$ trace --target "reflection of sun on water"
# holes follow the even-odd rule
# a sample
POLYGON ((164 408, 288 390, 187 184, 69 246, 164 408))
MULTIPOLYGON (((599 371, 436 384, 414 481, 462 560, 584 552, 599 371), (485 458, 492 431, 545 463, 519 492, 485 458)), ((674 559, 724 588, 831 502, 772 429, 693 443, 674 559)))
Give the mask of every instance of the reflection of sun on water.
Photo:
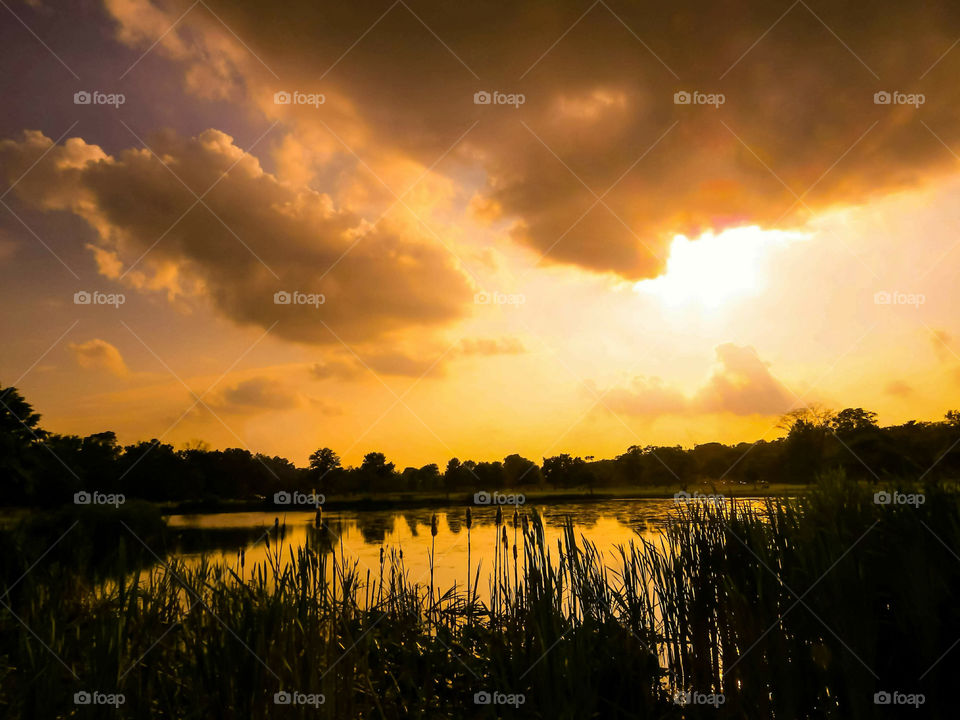
POLYGON ((809 236, 803 233, 768 230, 752 226, 725 230, 718 235, 708 232, 693 241, 682 235, 676 235, 671 245, 665 273, 657 278, 637 282, 634 286, 635 291, 654 295, 667 305, 679 305, 696 304, 713 309, 732 299, 759 293, 765 285, 764 266, 772 250, 809 236))

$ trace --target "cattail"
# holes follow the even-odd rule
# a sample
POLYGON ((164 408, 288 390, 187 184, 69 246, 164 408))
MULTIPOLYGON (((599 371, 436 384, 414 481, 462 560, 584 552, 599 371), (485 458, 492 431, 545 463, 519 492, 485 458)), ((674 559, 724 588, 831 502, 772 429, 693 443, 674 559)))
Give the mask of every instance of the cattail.
POLYGON ((380 564, 382 565, 384 561, 384 549, 381 545, 379 554, 380 558, 380 564))
POLYGON ((525 535, 528 531, 529 525, 528 516, 525 512, 522 517, 522 528, 525 535))
POLYGON ((496 526, 498 527, 502 524, 503 518, 502 512, 502 508, 498 505, 497 509, 495 521, 496 526))
POLYGON ((506 527, 505 526, 502 530, 502 542, 505 549, 508 547, 508 543, 506 527))
POLYGON ((519 513, 517 509, 515 509, 514 512, 512 522, 513 527, 516 531, 519 525, 519 513))
POLYGON ((281 543, 285 537, 286 526, 286 522, 284 521, 280 528, 280 537, 281 543))
POLYGON ((240 553, 240 564, 242 570, 245 566, 245 549, 241 548, 240 553))
POLYGON ((472 526, 472 513, 469 507, 466 510, 466 516, 465 523, 467 530, 468 547, 467 548, 467 600, 468 604, 472 603, 471 586, 471 548, 470 533, 472 526))
POLYGON ((438 533, 438 524, 437 515, 433 514, 431 518, 431 535, 435 538, 438 533))
POLYGON ((315 528, 317 529, 321 528, 322 524, 322 508, 318 506, 315 515, 315 528))

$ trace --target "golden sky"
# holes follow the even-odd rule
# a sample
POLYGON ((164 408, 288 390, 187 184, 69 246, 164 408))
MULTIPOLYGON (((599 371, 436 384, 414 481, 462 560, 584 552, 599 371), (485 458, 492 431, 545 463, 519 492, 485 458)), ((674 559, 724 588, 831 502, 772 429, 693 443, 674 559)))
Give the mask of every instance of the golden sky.
POLYGON ((776 436, 778 415, 809 403, 875 409, 884 424, 939 417, 960 403, 958 252, 960 9, 949 3, 842 6, 819 1, 777 6, 762 2, 634 4, 551 2, 500 3, 362 2, 350 4, 91 0, 63 8, 40 0, 10 4, 2 30, 0 268, 3 313, 0 382, 19 386, 53 431, 85 434, 114 428, 123 443, 156 437, 179 446, 194 439, 286 456, 301 464, 317 446, 331 446, 352 463, 375 449, 402 466, 460 458, 495 459, 516 451, 535 459, 563 452, 608 458, 633 445, 752 441, 776 436))

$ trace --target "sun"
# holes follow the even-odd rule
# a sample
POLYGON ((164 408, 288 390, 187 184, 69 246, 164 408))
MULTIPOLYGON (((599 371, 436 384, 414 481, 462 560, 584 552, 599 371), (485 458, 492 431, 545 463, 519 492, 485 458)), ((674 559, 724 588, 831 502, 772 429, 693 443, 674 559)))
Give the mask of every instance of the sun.
POLYGON ((671 243, 665 272, 656 278, 637 282, 633 287, 636 292, 655 296, 668 306, 697 305, 710 309, 718 308, 734 299, 758 294, 766 285, 766 265, 771 252, 794 241, 808 239, 808 234, 765 229, 755 226, 728 229, 718 234, 708 232, 693 240, 678 234, 671 243))

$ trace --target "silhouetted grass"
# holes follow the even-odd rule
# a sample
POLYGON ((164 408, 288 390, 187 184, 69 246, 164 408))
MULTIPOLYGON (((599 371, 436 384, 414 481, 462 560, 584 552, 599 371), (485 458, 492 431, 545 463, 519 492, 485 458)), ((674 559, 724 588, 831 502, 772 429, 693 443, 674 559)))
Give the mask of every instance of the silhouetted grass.
POLYGON ((803 498, 757 505, 695 502, 681 507, 657 544, 639 540, 619 548, 598 548, 576 535, 572 520, 555 546, 548 545, 537 511, 514 515, 472 534, 471 543, 494 543, 489 605, 477 598, 478 566, 466 592, 411 582, 400 551, 382 552, 380 569, 360 571, 319 517, 305 547, 291 548, 279 523, 268 534, 267 562, 187 565, 174 560, 142 571, 146 529, 129 522, 110 550, 111 580, 91 578, 88 552, 53 551, 29 569, 48 546, 25 530, 2 535, 4 593, 0 607, 0 707, 13 718, 86 716, 198 718, 331 717, 427 717, 656 718, 705 717, 792 718, 955 717, 951 682, 960 664, 960 648, 946 652, 960 636, 956 599, 960 586, 960 508, 957 495, 930 487, 921 506, 874 504, 873 495, 841 478, 829 478, 803 498), (117 709, 74 705, 75 691, 123 692, 126 702, 117 709), (874 705, 875 692, 924 693, 921 710, 874 705), (275 705, 274 694, 285 690, 324 696, 319 707, 275 705), (725 696, 721 706, 678 706, 674 697, 686 691, 725 696), (474 704, 475 692, 523 694, 520 707, 474 704))

